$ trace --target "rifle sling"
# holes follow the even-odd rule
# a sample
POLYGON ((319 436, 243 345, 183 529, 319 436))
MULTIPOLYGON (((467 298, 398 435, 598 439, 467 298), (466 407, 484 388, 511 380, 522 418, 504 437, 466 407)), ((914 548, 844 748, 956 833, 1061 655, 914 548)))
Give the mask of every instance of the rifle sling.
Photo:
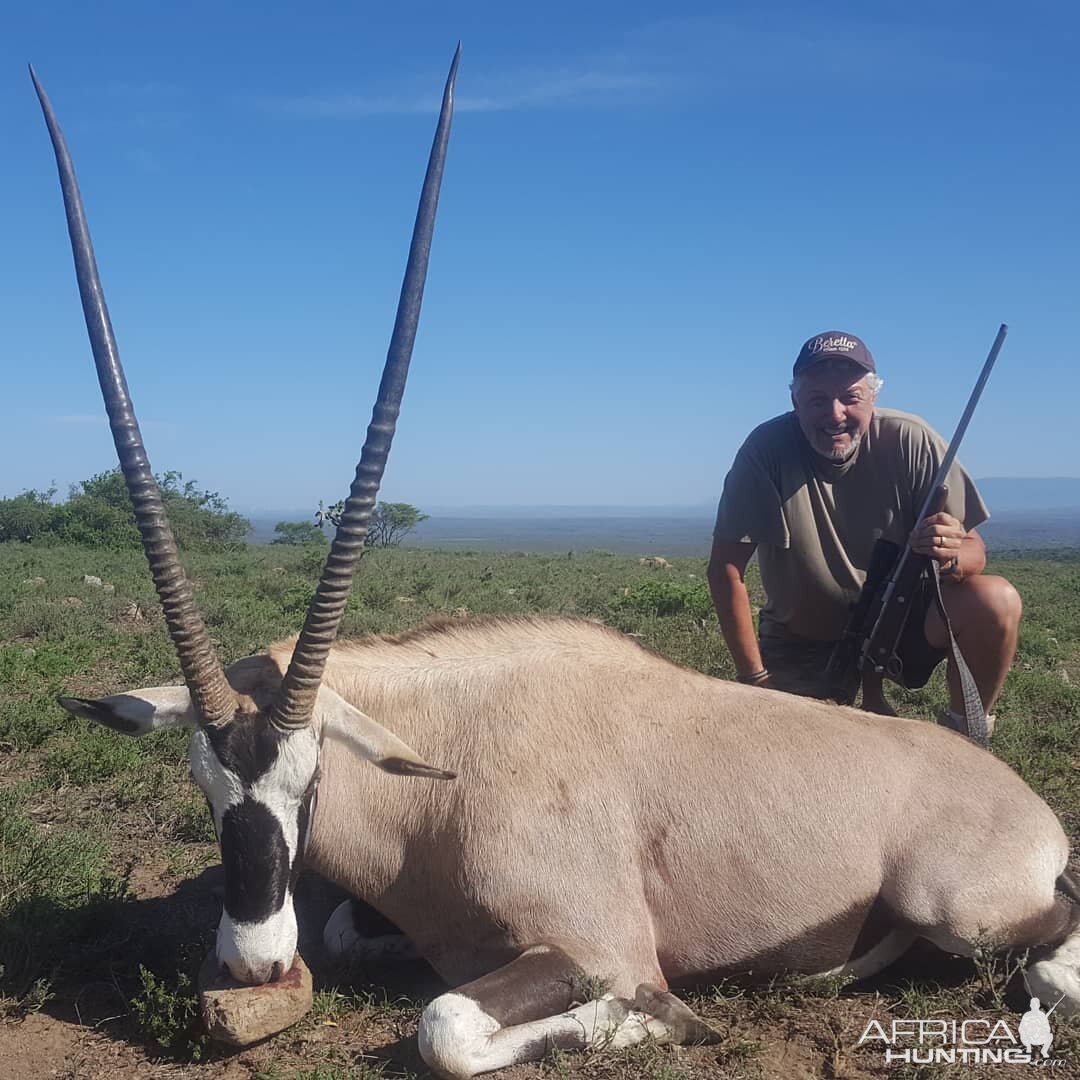
POLYGON ((963 694, 966 730, 964 734, 983 747, 989 746, 989 734, 985 710, 975 681, 963 657, 953 633, 950 620, 942 598, 939 564, 931 560, 932 574, 935 590, 936 603, 948 636, 952 655, 960 680, 963 694))

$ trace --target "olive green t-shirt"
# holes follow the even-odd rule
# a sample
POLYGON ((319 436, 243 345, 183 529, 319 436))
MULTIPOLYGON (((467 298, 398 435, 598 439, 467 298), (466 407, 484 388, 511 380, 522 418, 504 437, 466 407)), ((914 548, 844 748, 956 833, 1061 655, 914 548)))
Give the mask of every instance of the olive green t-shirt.
MULTIPOLYGON (((792 411, 759 425, 743 443, 728 474, 718 508, 714 539, 756 544, 766 602, 760 613, 760 634, 828 641, 839 639, 864 580, 875 540, 881 536, 903 546, 912 530, 948 446, 921 418, 892 409, 876 409, 868 430, 852 458, 837 466, 811 450, 792 411)), ((971 478, 956 461, 948 472, 948 495, 944 509, 970 531, 990 516, 971 478)))

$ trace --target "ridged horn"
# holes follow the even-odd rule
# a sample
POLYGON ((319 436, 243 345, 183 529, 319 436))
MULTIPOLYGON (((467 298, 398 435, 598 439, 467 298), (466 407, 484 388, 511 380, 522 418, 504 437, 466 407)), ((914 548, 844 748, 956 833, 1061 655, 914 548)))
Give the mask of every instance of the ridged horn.
POLYGON ((273 725, 286 731, 309 724, 326 661, 343 616, 357 563, 362 553, 372 512, 394 434, 416 334, 453 111, 454 87, 461 48, 457 46, 443 92, 442 104, 418 208, 396 318, 375 406, 360 460, 331 549, 272 713, 273 725))
POLYGON ((31 65, 30 74, 47 124, 56 158, 83 311, 102 393, 122 472, 134 507, 135 517, 165 617, 200 722, 211 725, 227 724, 235 713, 236 701, 197 608, 165 512, 163 502, 148 460, 128 390, 93 251, 89 230, 71 158, 50 103, 31 65))

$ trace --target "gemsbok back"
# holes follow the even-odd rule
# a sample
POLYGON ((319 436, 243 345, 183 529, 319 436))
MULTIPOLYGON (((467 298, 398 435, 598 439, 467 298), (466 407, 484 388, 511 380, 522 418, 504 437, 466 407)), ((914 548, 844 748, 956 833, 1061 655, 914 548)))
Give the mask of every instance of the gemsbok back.
MULTIPOLYGON (((423 1059, 442 1077, 466 1077, 541 1057, 548 1049, 707 1039, 713 1033, 668 987, 739 973, 876 973, 920 937, 963 955, 985 940, 1044 949, 1027 974, 1032 993, 1070 1013, 1080 1010, 1080 892, 1066 869, 1069 841, 1052 811, 1008 766, 960 736, 933 724, 894 719, 709 678, 669 662, 608 628, 570 619, 483 619, 423 628, 403 635, 334 643, 393 434, 415 335, 452 113, 455 54, 427 170, 389 354, 356 477, 300 637, 223 668, 196 608, 144 449, 115 344, 71 162, 47 99, 34 79, 56 152, 85 317, 116 448, 186 685, 142 689, 100 699, 61 698, 63 708, 131 736, 175 725, 191 728, 191 772, 210 803, 225 869, 224 909, 215 941, 218 960, 244 984, 272 981, 292 962, 297 936, 292 889, 303 863, 392 919, 452 990, 434 999, 423 1013, 418 1037, 423 1059)), ((331 937, 348 942, 348 912, 337 912, 331 937)))

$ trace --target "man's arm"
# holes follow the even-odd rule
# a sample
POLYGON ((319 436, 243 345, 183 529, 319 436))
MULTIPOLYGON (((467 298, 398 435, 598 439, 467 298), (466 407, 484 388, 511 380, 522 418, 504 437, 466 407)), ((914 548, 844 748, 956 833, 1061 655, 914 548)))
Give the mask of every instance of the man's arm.
MULTIPOLYGON (((733 658, 738 676, 745 678, 765 671, 753 622, 749 597, 744 581, 745 569, 756 548, 756 544, 714 540, 707 575, 712 597, 724 638, 733 658)), ((760 681, 755 680, 754 685, 767 685, 767 678, 760 681)))
POLYGON ((912 534, 912 551, 928 556, 938 562, 943 581, 954 583, 981 573, 986 566, 986 554, 984 542, 975 529, 965 532, 959 520, 943 511, 924 519, 912 534))

